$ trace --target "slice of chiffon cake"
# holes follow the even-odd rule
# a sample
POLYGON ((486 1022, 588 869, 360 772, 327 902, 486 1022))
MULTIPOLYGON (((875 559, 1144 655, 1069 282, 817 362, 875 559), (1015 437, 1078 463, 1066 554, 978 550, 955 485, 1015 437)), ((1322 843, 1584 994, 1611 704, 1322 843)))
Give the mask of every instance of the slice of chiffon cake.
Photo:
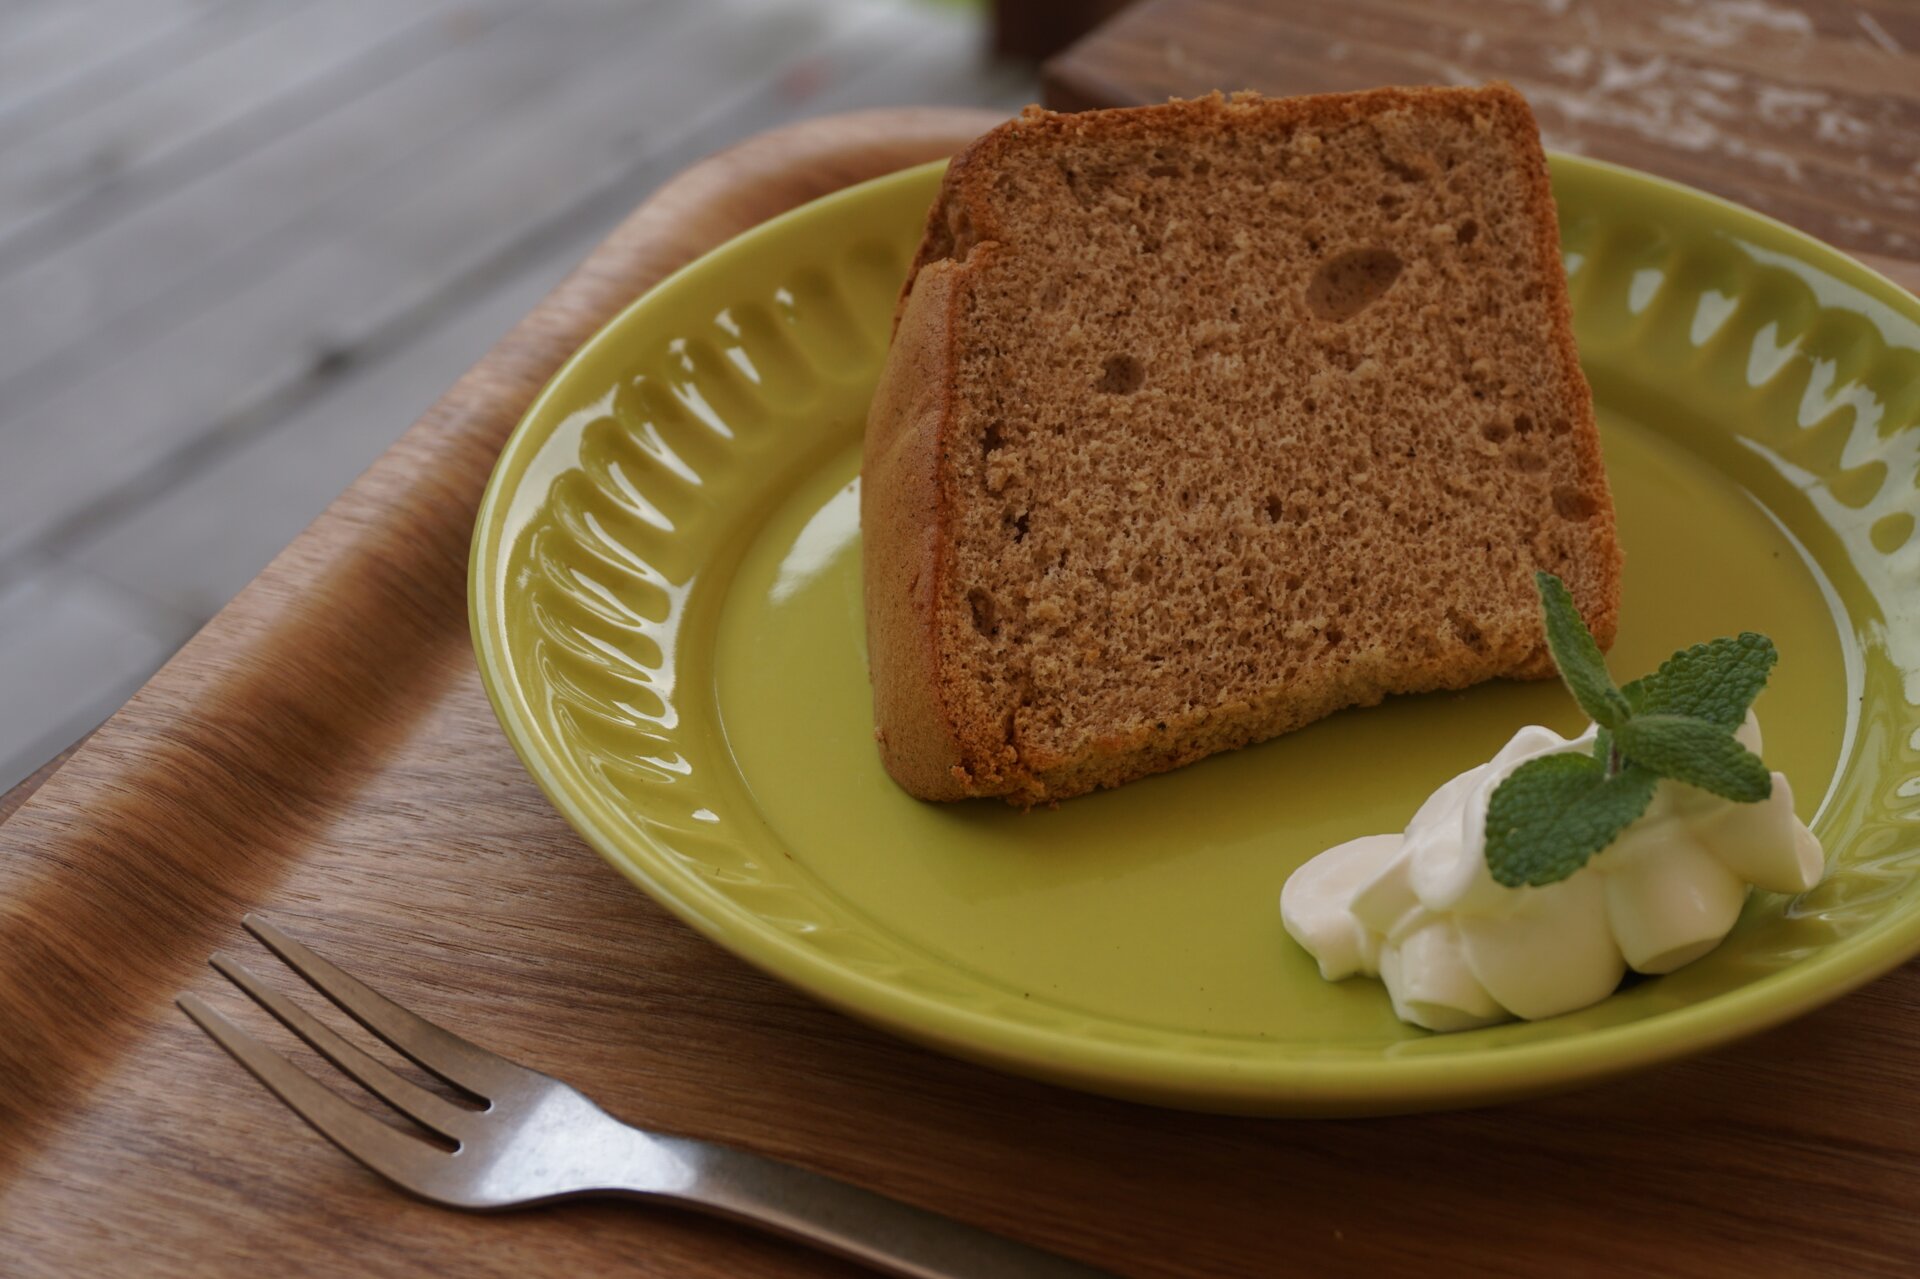
POLYGON ((1261 740, 1387 695, 1550 674, 1532 574, 1542 568, 1563 578, 1602 645, 1615 633, 1621 561, 1588 387, 1577 362, 1546 163, 1529 107, 1511 87, 1493 86, 1265 99, 1243 96, 1071 115, 1032 110, 981 138, 953 162, 931 213, 868 422, 862 489, 866 612, 878 738, 886 769, 910 793, 931 800, 1000 795, 1023 805, 1078 795, 1261 740))

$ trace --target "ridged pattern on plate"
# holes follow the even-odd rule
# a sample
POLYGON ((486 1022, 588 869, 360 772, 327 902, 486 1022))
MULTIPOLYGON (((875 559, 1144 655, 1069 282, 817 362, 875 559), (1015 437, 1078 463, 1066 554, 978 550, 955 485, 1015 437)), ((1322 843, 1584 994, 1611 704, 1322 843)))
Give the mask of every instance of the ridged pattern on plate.
MULTIPOLYGON (((938 174, 924 170, 848 196, 880 203, 889 235, 847 241, 818 233, 755 236, 735 245, 732 278, 768 281, 748 295, 708 294, 697 266, 611 326, 594 345, 618 352, 619 381, 595 386, 564 372, 507 452, 513 478, 493 495, 498 527, 476 556, 476 624, 506 636, 505 670, 493 672, 495 699, 536 775, 606 856, 715 937, 745 929, 817 958, 838 977, 809 983, 816 994, 926 1040, 1033 1069, 1014 1048, 966 1043, 960 1023, 1032 1028, 1080 1040, 1230 1063, 1263 1055, 1261 1039, 1191 1034, 1093 1016, 1003 989, 876 927, 778 851, 715 724, 712 639, 730 571, 767 508, 820 457, 855 440, 885 345, 891 306, 938 174), (928 1000, 955 1015, 941 1032, 886 1009, 892 997, 928 1000), (654 316, 705 316, 683 332, 654 316)), ((1827 883, 1791 905, 1794 944, 1741 958, 1755 976, 1791 965, 1843 937, 1900 922, 1920 855, 1920 415, 1920 329, 1911 318, 1793 257, 1723 232, 1686 237, 1617 210, 1607 191, 1640 178, 1577 162, 1555 164, 1580 346, 1597 388, 1658 398, 1685 409, 1673 428, 1724 461, 1773 508, 1803 503, 1829 543, 1809 546, 1830 576, 1853 575, 1880 612, 1857 614, 1862 715, 1820 820, 1836 865, 1827 883)), ((1628 207, 1641 212, 1701 197, 1651 183, 1628 207)), ((1395 1045, 1388 1056, 1446 1055, 1462 1040, 1440 1037, 1395 1045)), ((1620 1008, 1620 1021, 1646 1017, 1665 1005, 1648 999, 1620 1008)), ((1529 1027, 1493 1032, 1524 1044, 1529 1027)))
POLYGON ((627 355, 625 377, 557 424, 532 469, 546 484, 522 525, 512 561, 525 566, 506 592, 517 669, 559 763, 603 799, 602 817, 659 852, 702 884, 772 926, 853 964, 891 963, 822 901, 776 879, 736 828, 745 806, 714 739, 685 732, 688 716, 712 717, 710 651, 696 637, 709 633, 728 566, 787 471, 835 439, 857 438, 860 409, 886 346, 888 312, 917 237, 905 226, 894 240, 865 240, 845 248, 840 261, 793 265, 757 296, 714 299, 708 325, 637 345, 627 355))

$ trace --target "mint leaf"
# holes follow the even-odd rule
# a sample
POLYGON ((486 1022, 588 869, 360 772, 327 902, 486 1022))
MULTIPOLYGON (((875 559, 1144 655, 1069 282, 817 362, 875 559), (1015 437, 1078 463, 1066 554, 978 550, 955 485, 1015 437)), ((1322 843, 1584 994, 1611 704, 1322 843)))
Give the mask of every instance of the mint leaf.
POLYGON ((1771 776, 1761 760, 1732 737, 1731 729, 1706 720, 1671 714, 1637 714, 1615 730, 1615 739, 1621 752, 1635 765, 1737 802, 1757 802, 1771 795, 1771 776))
POLYGON ((1653 673, 1630 683, 1622 691, 1634 713, 1682 715, 1714 723, 1731 730, 1740 727, 1751 704, 1762 689, 1779 655, 1772 641, 1765 635, 1746 631, 1735 638, 1723 638, 1676 652, 1653 673))
POLYGON ((1490 873, 1497 882, 1509 887, 1547 885, 1569 877, 1646 811, 1659 778, 1645 769, 1632 766, 1610 777, 1602 763, 1582 754, 1556 754, 1531 759, 1514 770, 1493 793, 1487 814, 1485 852, 1490 873))
POLYGON ((1663 776, 1739 802, 1758 802, 1772 794, 1771 776, 1764 764, 1733 737, 1778 658, 1770 639, 1751 632, 1678 651, 1653 674, 1617 689, 1563 581, 1541 571, 1534 576, 1542 601, 1548 648, 1569 690, 1597 726, 1592 754, 1558 754, 1529 760, 1504 780, 1489 800, 1484 854, 1494 880, 1509 887, 1543 886, 1569 877, 1644 814, 1663 776))
POLYGON ((1564 582, 1552 573, 1536 572, 1535 579, 1542 600, 1548 649, 1566 685, 1584 712, 1601 727, 1614 728, 1629 716, 1632 710, 1623 694, 1614 686, 1598 646, 1581 617, 1564 582))

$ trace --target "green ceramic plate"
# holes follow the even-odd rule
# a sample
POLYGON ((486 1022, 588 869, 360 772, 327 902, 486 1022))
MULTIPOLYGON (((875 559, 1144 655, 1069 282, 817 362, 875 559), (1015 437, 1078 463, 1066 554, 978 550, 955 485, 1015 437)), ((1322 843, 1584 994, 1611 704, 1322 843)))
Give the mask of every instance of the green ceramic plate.
POLYGON ((1581 349, 1597 398, 1629 566, 1615 669, 1642 673, 1678 645, 1750 627, 1773 634, 1784 658, 1760 705, 1772 765, 1787 772, 1831 858, 1829 880, 1801 898, 1755 897, 1729 943, 1691 967, 1548 1022, 1436 1037, 1397 1023, 1378 983, 1326 984, 1282 930, 1274 902, 1288 872, 1319 849, 1358 834, 1398 829, 1436 783, 1486 756, 1525 721, 1575 728, 1572 703, 1554 684, 1498 684, 1345 713, 1282 739, 1047 811, 919 804, 892 786, 876 761, 864 664, 856 486, 862 416, 884 352, 890 308, 941 171, 929 165, 851 189, 765 224, 682 271, 630 307, 565 365, 506 446, 481 513, 472 556, 472 617, 481 670, 507 734, 555 806, 614 867, 720 945, 850 1014, 951 1053, 1080 1088, 1170 1105, 1273 1114, 1381 1112, 1478 1103, 1570 1086, 1728 1041, 1826 1002, 1920 951, 1920 488, 1920 302, 1839 254, 1759 216, 1680 186, 1563 156, 1553 163, 1581 349))

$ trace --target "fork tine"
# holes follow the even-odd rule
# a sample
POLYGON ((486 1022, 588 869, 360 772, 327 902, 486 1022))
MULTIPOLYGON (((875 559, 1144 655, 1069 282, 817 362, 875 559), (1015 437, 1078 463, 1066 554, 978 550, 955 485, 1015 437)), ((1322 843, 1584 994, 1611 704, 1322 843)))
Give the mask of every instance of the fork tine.
POLYGON ((251 970, 230 956, 218 952, 211 957, 210 964, 309 1045, 359 1083, 414 1120, 452 1140, 458 1141, 474 1115, 409 1081, 346 1040, 295 1002, 267 988, 251 970))
POLYGON ((242 922, 247 929, 318 991, 376 1035, 428 1071, 484 1100, 489 1100, 530 1072, 437 1026, 386 998, 284 933, 258 914, 248 913, 242 922))
POLYGON ((177 1001, 179 1007, 273 1094, 344 1153, 397 1184, 419 1193, 435 1170, 434 1161, 449 1158, 421 1140, 396 1131, 351 1104, 300 1070, 277 1052, 248 1035, 196 995, 184 993, 177 1001))

